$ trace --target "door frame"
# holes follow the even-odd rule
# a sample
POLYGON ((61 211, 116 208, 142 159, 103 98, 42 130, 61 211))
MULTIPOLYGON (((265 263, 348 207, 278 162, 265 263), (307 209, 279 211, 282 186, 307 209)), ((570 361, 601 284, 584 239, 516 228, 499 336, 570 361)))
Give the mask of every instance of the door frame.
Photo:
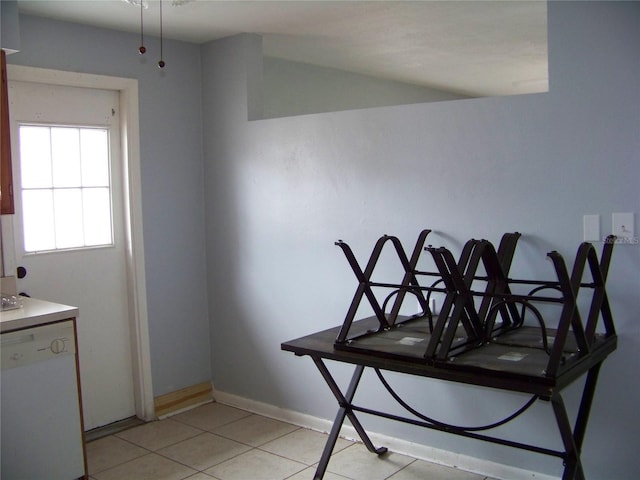
POLYGON ((20 81, 53 85, 90 88, 117 91, 119 95, 122 171, 125 238, 126 271, 129 290, 128 308, 130 324, 135 409, 137 418, 147 421, 155 419, 154 401, 152 383, 145 270, 142 213, 139 126, 138 80, 134 79, 46 69, 7 64, 8 81, 20 81))

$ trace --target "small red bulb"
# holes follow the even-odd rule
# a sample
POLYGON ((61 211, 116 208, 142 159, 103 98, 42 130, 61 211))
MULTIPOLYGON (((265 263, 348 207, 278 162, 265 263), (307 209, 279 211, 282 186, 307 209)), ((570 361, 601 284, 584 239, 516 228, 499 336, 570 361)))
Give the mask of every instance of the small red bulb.
POLYGON ((165 62, 162 60, 161 59, 158 63, 158 67, 161 68, 161 69, 165 67, 165 62))
POLYGON ((140 55, 144 54, 146 51, 146 47, 142 45, 143 46, 140 46, 138 50, 140 55))

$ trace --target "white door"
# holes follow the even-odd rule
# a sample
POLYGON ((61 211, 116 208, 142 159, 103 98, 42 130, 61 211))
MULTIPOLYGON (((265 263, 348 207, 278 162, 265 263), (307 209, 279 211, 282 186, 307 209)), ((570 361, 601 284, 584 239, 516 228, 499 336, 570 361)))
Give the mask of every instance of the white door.
MULTIPOLYGON (((120 158, 119 92, 114 91, 9 81, 9 90, 16 207, 14 218, 15 262, 26 269, 26 276, 18 281, 18 290, 33 297, 79 307, 78 327, 80 367, 85 429, 89 430, 135 415, 135 408, 129 315, 123 206, 122 169, 120 158), (98 189, 78 188, 70 178, 76 176, 88 177, 86 162, 80 160, 91 141, 74 145, 74 139, 86 137, 108 144, 107 191, 101 181, 98 189), (84 222, 85 243, 77 244, 66 235, 78 230, 75 219, 84 222), (23 179, 20 154, 29 155, 41 163, 29 173, 26 165, 23 179), (38 178, 35 183, 44 183, 45 189, 30 191, 24 181, 28 177, 41 174, 49 179, 38 178), (55 207, 33 207, 33 199, 43 194, 55 207), (37 213, 34 225, 23 221, 23 210, 29 215, 30 210, 37 213), (96 208, 86 199, 98 191, 96 208), (105 214, 104 203, 111 203, 110 213, 105 214), (47 182, 51 183, 55 184, 48 191, 47 182), (81 213, 86 206, 90 212, 81 213)), ((89 184, 95 183, 88 174, 89 184)))

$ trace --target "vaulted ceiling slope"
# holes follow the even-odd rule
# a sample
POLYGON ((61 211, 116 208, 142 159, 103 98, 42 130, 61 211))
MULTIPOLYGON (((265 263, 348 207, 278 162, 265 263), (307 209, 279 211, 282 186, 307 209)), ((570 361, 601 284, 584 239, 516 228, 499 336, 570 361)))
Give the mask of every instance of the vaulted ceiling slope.
MULTIPOLYGON (((305 0, 271 1, 163 0, 162 5, 163 33, 165 37, 199 44, 239 33, 262 33, 265 55, 350 71, 475 96, 507 95, 545 91, 548 87, 547 52, 547 18, 545 1, 326 1, 305 0)), ((140 8, 124 0, 18 0, 18 9, 22 13, 131 32, 140 32, 140 8)), ((161 0, 143 0, 147 7, 143 11, 145 33, 158 36, 159 32, 161 0)))

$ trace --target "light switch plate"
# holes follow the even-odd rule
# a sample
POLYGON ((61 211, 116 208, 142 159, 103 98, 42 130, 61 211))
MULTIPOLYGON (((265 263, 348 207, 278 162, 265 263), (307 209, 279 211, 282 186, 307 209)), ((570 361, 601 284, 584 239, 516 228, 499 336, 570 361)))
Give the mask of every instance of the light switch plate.
POLYGON ((592 215, 584 215, 583 220, 583 234, 585 242, 593 242, 601 240, 600 227, 600 215, 594 214, 592 215))
POLYGON ((636 239, 635 234, 634 217, 634 213, 612 213, 612 232, 617 238, 617 243, 623 243, 630 244, 635 243, 636 239))

